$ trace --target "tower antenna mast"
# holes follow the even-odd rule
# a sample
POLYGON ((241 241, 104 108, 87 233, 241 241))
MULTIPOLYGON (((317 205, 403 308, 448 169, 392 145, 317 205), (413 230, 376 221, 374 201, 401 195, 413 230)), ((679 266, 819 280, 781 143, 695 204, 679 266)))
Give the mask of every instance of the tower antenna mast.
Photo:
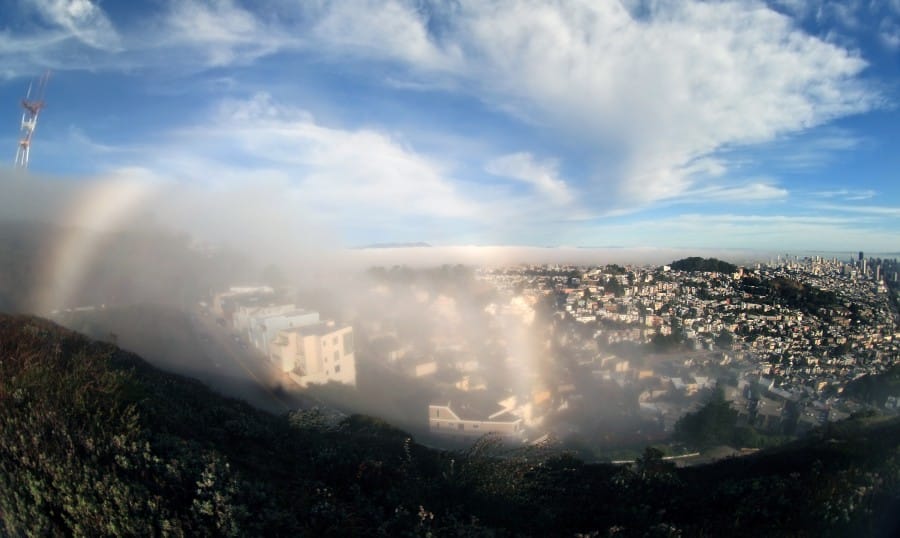
POLYGON ((18 147, 15 159, 15 167, 24 169, 28 167, 31 142, 40 112, 45 107, 44 96, 45 89, 50 75, 50 71, 46 71, 38 80, 35 87, 33 80, 29 85, 25 98, 20 102, 23 109, 18 147), (32 97, 32 90, 34 94, 32 97))

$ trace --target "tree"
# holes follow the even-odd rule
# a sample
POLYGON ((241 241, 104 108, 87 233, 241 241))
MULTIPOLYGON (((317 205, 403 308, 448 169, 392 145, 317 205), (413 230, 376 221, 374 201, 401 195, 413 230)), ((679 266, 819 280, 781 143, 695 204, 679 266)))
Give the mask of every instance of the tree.
POLYGON ((733 334, 728 331, 722 330, 715 338, 715 344, 721 349, 731 349, 734 342, 734 338, 733 334))
POLYGON ((663 460, 664 453, 655 447, 647 446, 642 455, 635 460, 635 471, 643 479, 669 474, 673 472, 676 467, 674 463, 663 460))
POLYGON ((713 391, 708 401, 696 412, 687 414, 677 421, 675 425, 675 438, 697 447, 707 447, 722 444, 732 443, 734 436, 737 413, 725 398, 723 390, 717 386, 713 391))
POLYGON ((611 277, 606 280, 606 282, 604 286, 605 290, 612 292, 616 297, 621 297, 624 293, 624 289, 623 287, 616 278, 611 277))

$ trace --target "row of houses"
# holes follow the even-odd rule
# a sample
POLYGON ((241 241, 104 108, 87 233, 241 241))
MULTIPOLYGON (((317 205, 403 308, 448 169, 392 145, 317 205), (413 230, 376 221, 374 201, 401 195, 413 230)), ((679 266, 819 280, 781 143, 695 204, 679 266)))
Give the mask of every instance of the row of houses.
POLYGON ((280 302, 272 287, 234 287, 215 296, 212 305, 214 315, 272 362, 286 375, 303 388, 311 384, 335 382, 351 385, 356 385, 355 347, 352 327, 339 325, 330 320, 322 320, 318 312, 298 307, 294 304, 280 302))

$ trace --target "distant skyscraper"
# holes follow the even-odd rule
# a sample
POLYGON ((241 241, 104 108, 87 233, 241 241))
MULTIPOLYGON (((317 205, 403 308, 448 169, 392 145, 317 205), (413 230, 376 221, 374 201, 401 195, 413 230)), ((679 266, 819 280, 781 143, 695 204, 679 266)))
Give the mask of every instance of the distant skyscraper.
POLYGON ((859 251, 858 256, 858 261, 862 262, 864 257, 864 255, 863 251, 859 251))

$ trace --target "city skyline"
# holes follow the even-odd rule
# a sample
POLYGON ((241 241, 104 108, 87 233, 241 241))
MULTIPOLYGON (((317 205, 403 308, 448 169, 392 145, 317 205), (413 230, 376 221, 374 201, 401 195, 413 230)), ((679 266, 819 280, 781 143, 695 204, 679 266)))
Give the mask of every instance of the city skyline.
POLYGON ((900 78, 900 2, 638 2, 607 3, 502 1, 456 3, 381 1, 302 4, 213 1, 98 3, 84 0, 4 1, 6 20, 0 28, 0 97, 5 111, 0 140, 11 166, 17 140, 18 104, 30 80, 49 68, 53 73, 31 155, 31 173, 68 185, 124 177, 164 188, 165 192, 224 193, 233 201, 253 187, 271 194, 259 203, 275 212, 296 212, 346 246, 424 241, 436 245, 615 246, 675 248, 895 252, 900 241, 900 190, 894 176, 900 162, 897 82, 900 78))

